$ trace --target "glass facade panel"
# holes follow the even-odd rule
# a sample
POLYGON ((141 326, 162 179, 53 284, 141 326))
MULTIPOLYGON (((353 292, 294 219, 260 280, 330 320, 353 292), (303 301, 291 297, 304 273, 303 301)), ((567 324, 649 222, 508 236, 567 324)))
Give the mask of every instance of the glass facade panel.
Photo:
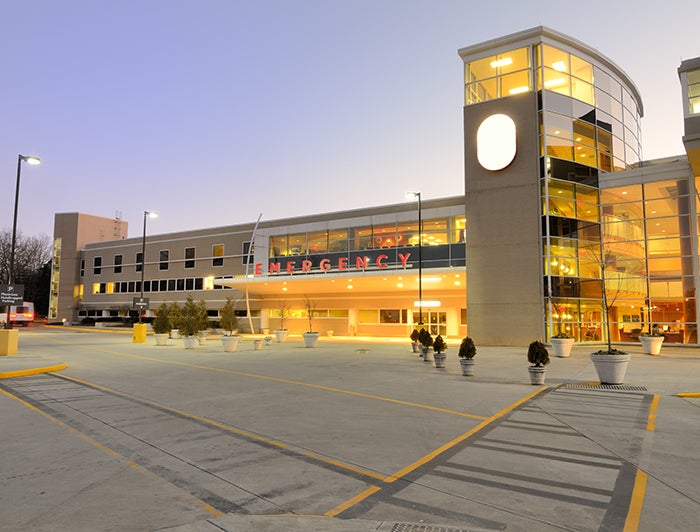
POLYGON ((287 235, 275 235, 270 237, 270 245, 269 243, 270 255, 271 257, 286 256, 288 255, 287 239, 287 235))
POLYGON ((328 250, 328 235, 327 231, 320 231, 316 232, 312 232, 307 234, 308 242, 308 249, 310 254, 326 253, 328 250))

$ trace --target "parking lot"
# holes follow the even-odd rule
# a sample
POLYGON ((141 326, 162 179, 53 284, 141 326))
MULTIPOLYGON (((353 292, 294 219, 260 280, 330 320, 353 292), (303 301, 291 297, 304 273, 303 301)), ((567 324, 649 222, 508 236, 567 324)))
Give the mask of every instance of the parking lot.
POLYGON ((0 404, 3 412, 0 526, 12 530, 154 530, 176 527, 189 530, 279 530, 317 530, 376 530, 376 524, 444 527, 451 530, 694 530, 699 513, 700 399, 676 397, 679 392, 700 390, 700 358, 696 349, 666 348, 661 358, 634 353, 625 387, 605 388, 595 385, 595 374, 584 347, 576 347, 571 358, 551 361, 545 387, 530 386, 524 348, 478 347, 476 376, 462 377, 456 355, 458 340, 449 341, 447 368, 438 370, 412 353, 408 342, 323 337, 316 349, 306 349, 297 337, 256 351, 250 338, 243 338, 236 353, 225 353, 216 338, 190 351, 173 339, 167 347, 132 343, 130 333, 39 327, 20 332, 20 354, 0 359, 0 373, 19 366, 54 367, 66 363, 65 369, 0 380, 0 404))

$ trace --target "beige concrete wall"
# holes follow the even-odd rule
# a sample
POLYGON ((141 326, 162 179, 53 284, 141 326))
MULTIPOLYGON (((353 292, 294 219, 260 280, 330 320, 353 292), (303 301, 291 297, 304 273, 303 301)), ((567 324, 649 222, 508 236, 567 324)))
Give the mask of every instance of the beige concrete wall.
POLYGON ((464 108, 465 148, 465 201, 467 221, 467 311, 468 334, 478 343, 494 345, 526 345, 533 340, 541 337, 544 326, 542 299, 541 228, 538 158, 539 154, 536 92, 530 92, 464 108), (501 171, 488 171, 479 165, 476 154, 476 133, 479 125, 487 117, 496 113, 504 113, 514 120, 517 130, 517 153, 512 163, 501 171))

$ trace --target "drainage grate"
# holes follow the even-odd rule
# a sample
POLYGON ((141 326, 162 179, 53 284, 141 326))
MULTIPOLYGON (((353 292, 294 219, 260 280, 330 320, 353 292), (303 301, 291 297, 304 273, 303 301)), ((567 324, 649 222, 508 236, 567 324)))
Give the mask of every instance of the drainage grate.
POLYGON ((406 523, 395 523, 390 532, 468 532, 467 530, 442 526, 429 525, 406 523))
POLYGON ((622 384, 618 385, 594 383, 569 383, 564 386, 565 388, 597 390, 618 391, 647 391, 646 386, 636 385, 626 385, 622 384))

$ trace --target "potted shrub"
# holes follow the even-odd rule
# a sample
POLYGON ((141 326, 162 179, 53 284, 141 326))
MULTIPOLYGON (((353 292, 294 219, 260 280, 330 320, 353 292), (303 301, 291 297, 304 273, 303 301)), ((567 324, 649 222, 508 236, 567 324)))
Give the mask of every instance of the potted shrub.
POLYGON ((433 344, 433 339, 429 332, 425 328, 421 328, 419 332, 419 336, 420 348, 422 355, 424 361, 429 362, 430 360, 430 353, 429 351, 433 344))
POLYGON ((433 355, 436 368, 444 368, 445 366, 446 355, 445 352, 448 347, 441 335, 437 335, 433 343, 434 355, 433 355))
POLYGON ((476 348, 473 341, 470 337, 466 337, 462 340, 458 354, 463 376, 473 376, 475 361, 473 360, 476 354, 476 348))
POLYGON ((224 332, 224 336, 221 338, 223 346, 225 352, 235 352, 239 341, 238 330, 238 319, 235 312, 235 306, 231 298, 228 297, 225 304, 220 311, 220 325, 224 332))
POLYGON ((316 306, 316 302, 312 301, 309 297, 305 297, 305 304, 307 316, 308 324, 309 327, 307 332, 302 335, 304 339, 305 347, 310 348, 315 347, 318 341, 319 336, 318 332, 314 331, 313 326, 313 319, 316 306))
POLYGON ((412 344, 412 352, 417 353, 419 352, 419 332, 417 329, 413 329, 412 333, 411 331, 410 337, 412 344))
POLYGON ((279 306, 280 328, 274 331, 277 344, 278 343, 282 343, 286 341, 288 334, 288 330, 286 327, 286 322, 289 315, 289 308, 286 302, 282 301, 279 306))
POLYGON ((615 385, 623 383, 628 364, 631 358, 631 354, 609 347, 608 349, 589 354, 601 384, 611 384, 615 385))
POLYGON ((644 333, 640 335, 639 339, 642 345, 644 354, 659 355, 663 342, 665 338, 655 325, 651 332, 644 333))
POLYGON ((170 318, 170 310, 167 303, 162 303, 156 312, 156 317, 151 324, 154 332, 154 336, 157 346, 163 346, 167 345, 167 341, 172 328, 172 324, 170 318))
POLYGON ((570 356, 571 350, 575 341, 571 336, 564 332, 561 332, 556 335, 552 336, 550 339, 554 355, 558 357, 567 358, 570 356))
POLYGON ((181 310, 178 322, 180 335, 183 337, 184 344, 186 349, 193 349, 197 340, 197 335, 208 327, 208 318, 205 304, 202 300, 197 304, 193 299, 189 294, 181 310))
POLYGON ((179 326, 180 316, 181 310, 177 302, 173 302, 169 309, 169 318, 171 323, 170 338, 175 339, 180 338, 179 331, 179 326))
POLYGON ((531 365, 528 369, 530 374, 531 382, 534 385, 543 385, 545 380, 546 365, 550 362, 549 358, 549 354, 545 345, 539 341, 532 341, 529 346, 527 355, 528 361, 531 365))

